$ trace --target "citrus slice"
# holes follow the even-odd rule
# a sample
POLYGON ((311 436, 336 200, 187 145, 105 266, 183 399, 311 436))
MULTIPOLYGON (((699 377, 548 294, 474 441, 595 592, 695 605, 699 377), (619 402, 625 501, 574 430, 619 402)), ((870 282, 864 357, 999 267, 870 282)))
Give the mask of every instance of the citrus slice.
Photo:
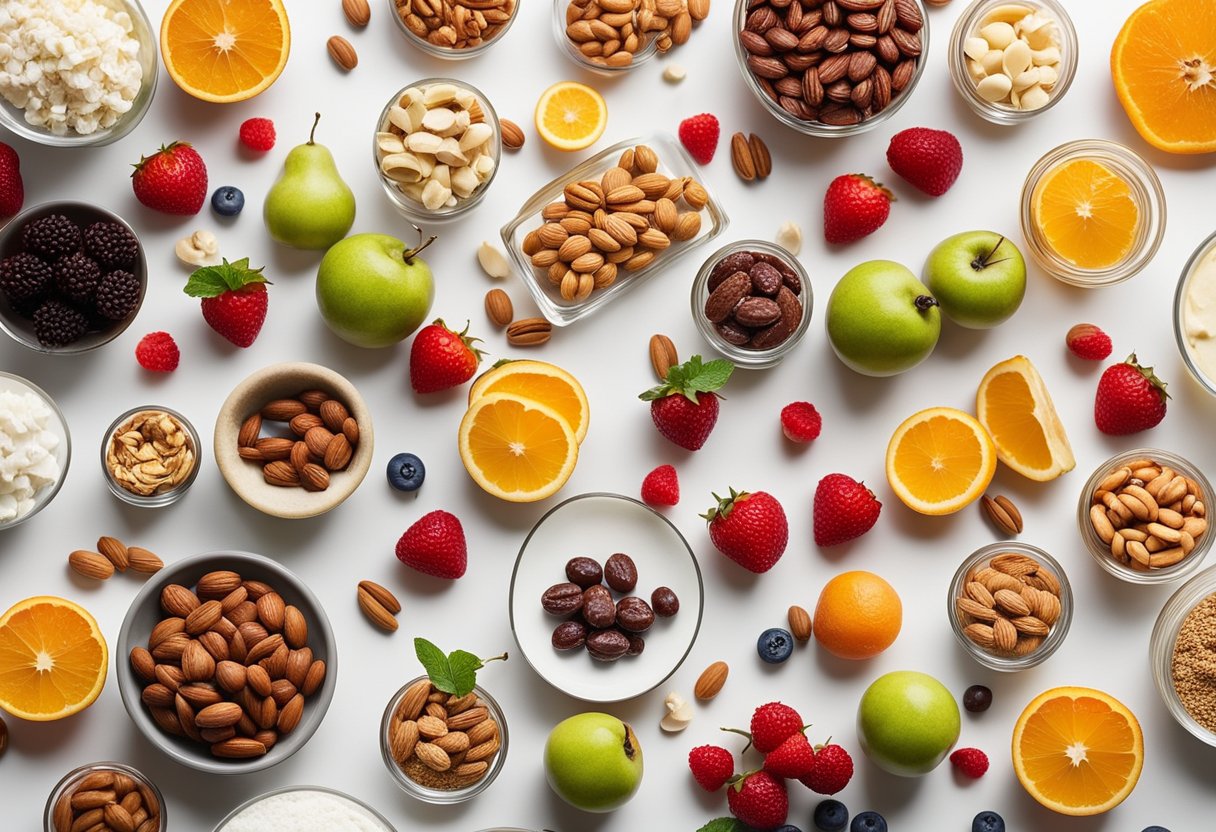
POLYGON ((1105 165, 1089 159, 1076 159, 1059 165, 1047 171, 1035 188, 1032 204, 1033 219, 1049 245, 1058 256, 1082 269, 1097 270, 1111 267, 1125 258, 1134 244, 1139 223, 1139 210, 1127 181, 1105 165))
POLYGON ((996 364, 990 368, 979 384, 976 401, 977 418, 991 437, 999 460, 1026 478, 1041 482, 1051 480, 1075 468, 1075 460, 1067 437, 1042 378, 1028 358, 1019 355, 996 364))
POLYGON ((567 81, 554 84, 542 93, 535 110, 535 126, 542 139, 551 146, 559 150, 572 151, 584 149, 598 140, 605 130, 608 115, 605 101, 597 91, 583 84, 567 81))
POLYGON ((459 448, 462 461, 470 475, 479 486, 492 495, 511 502, 532 502, 551 496, 563 486, 573 472, 578 456, 578 444, 570 425, 556 410, 534 401, 508 393, 489 393, 474 400, 462 420, 459 431, 459 448))
POLYGON ((499 392, 511 393, 543 404, 557 411, 573 429, 577 441, 580 445, 585 438, 589 425, 589 405, 584 389, 575 377, 559 367, 545 362, 530 360, 517 360, 507 362, 484 373, 475 380, 469 391, 469 404, 479 397, 488 393, 499 392))
POLYGON ((995 448, 984 427, 971 415, 953 408, 935 407, 918 412, 907 419, 895 430, 886 452, 886 473, 889 484, 902 502, 917 512, 928 515, 943 515, 957 512, 981 496, 994 475, 996 461, 995 448))
POLYGON ((1111 55, 1111 73, 1117 95, 1131 122, 1146 141, 1164 151, 1183 154, 1216 152, 1216 41, 1212 34, 1216 29, 1216 6, 1208 0, 1154 0, 1141 6, 1128 18, 1114 42, 1111 55))
POLYGON ((96 700, 107 679, 108 649, 95 619, 76 603, 57 597, 39 596, 20 601, 0 617, 0 708, 19 718, 36 721, 57 720, 82 711, 96 700))
POLYGON ((173 0, 163 18, 160 33, 161 54, 170 77, 187 93, 204 101, 226 103, 246 100, 264 91, 279 77, 287 62, 290 46, 290 30, 287 15, 281 0, 173 0))
POLYGON ((1085 687, 1057 687, 1040 694, 1023 711, 1015 726, 1012 739, 1012 760, 1015 773, 1028 793, 1043 806, 1065 815, 1094 815, 1108 811, 1124 800, 1136 785, 1143 763, 1143 737, 1137 719, 1123 704, 1104 692, 1085 687))

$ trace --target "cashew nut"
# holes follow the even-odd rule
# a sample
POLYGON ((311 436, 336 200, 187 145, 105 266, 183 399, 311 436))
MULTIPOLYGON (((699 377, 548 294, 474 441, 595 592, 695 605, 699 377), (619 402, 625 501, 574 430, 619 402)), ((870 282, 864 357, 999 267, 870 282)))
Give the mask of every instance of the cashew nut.
POLYGON ((175 246, 175 253, 179 260, 188 265, 198 267, 218 264, 220 261, 218 241, 210 231, 200 230, 178 241, 175 246))

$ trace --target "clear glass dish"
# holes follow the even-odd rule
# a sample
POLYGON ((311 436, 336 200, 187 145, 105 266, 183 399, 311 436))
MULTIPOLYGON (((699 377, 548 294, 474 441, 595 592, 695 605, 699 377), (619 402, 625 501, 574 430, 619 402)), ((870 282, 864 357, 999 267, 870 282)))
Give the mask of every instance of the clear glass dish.
POLYGON ((58 478, 55 482, 40 489, 34 496, 35 505, 24 515, 7 522, 0 522, 0 530, 12 528, 30 520, 51 502, 58 493, 67 475, 71 457, 71 439, 65 417, 55 401, 41 388, 25 378, 0 370, 0 392, 7 391, 18 393, 33 393, 43 400, 52 413, 52 417, 49 427, 57 433, 60 439, 59 445, 56 449, 56 456, 60 469, 58 478))
POLYGON ((1149 657, 1152 675, 1159 694, 1167 710, 1177 723, 1198 739, 1210 746, 1216 746, 1216 733, 1203 725, 1188 711, 1175 687, 1173 675, 1173 656, 1180 629, 1191 610, 1206 598, 1216 593, 1216 568, 1209 568, 1195 575, 1176 590, 1163 606, 1156 620, 1149 642, 1149 657))
POLYGON ((482 54, 503 39, 518 16, 518 0, 505 0, 501 5, 511 4, 508 18, 503 23, 502 27, 489 38, 476 45, 459 48, 436 44, 410 29, 400 13, 400 6, 405 3, 398 0, 388 0, 388 12, 398 26, 404 38, 418 49, 436 58, 455 61, 473 58, 482 54))
POLYGON ((1216 232, 1201 242, 1188 260, 1178 282, 1173 304, 1173 320, 1176 343, 1184 364, 1194 380, 1207 392, 1216 396, 1216 358, 1208 357, 1209 367, 1205 370, 1204 361, 1197 356, 1199 345, 1191 343, 1191 336, 1188 332, 1188 326, 1196 327, 1197 336, 1201 331, 1207 337, 1194 339, 1208 342, 1208 351, 1216 357, 1216 307, 1208 300, 1201 312, 1209 317, 1205 320, 1188 320, 1201 315, 1199 310, 1190 311, 1190 307, 1199 305, 1188 303, 1188 293, 1200 275, 1211 273, 1204 279, 1216 289, 1216 232))
MULTIPOLYGON (((234 809, 217 824, 212 832, 224 832, 234 823, 243 812, 269 799, 279 799, 288 800, 293 795, 319 794, 326 797, 331 805, 352 810, 364 820, 376 824, 382 832, 397 832, 391 823, 367 803, 339 790, 321 786, 300 785, 276 789, 257 796, 246 801, 234 809)), ((265 829, 265 819, 259 819, 256 828, 265 829)), ((342 827, 330 827, 336 831, 342 827)))
MULTIPOLYGON (((566 34, 567 23, 567 10, 572 4, 571 0, 553 0, 552 30, 554 38, 561 52, 576 65, 590 72, 606 77, 620 77, 650 60, 657 52, 657 39, 649 33, 642 33, 638 36, 641 43, 629 64, 617 67, 594 61, 584 54, 566 34)), ((636 23, 636 12, 634 12, 635 28, 639 28, 636 23)))
POLYGON ((112 494, 122 501, 130 505, 143 508, 160 508, 176 502, 186 493, 197 477, 202 461, 202 449, 198 434, 191 422, 178 411, 159 405, 148 405, 130 409, 115 419, 103 434, 100 450, 100 460, 105 482, 112 494), (182 481, 170 489, 145 496, 137 494, 122 487, 109 472, 107 461, 107 451, 120 426, 135 415, 145 411, 165 413, 182 426, 186 434, 188 446, 192 448, 194 456, 193 467, 182 481))
POLYGON ((516 217, 501 229, 501 237, 509 257, 544 316, 555 326, 566 326, 598 310, 659 272, 666 270, 689 254, 719 236, 730 222, 718 201, 700 176, 700 171, 677 141, 667 134, 655 134, 650 136, 625 140, 602 151, 545 185, 526 201, 516 217), (526 235, 544 222, 540 212, 547 204, 561 199, 566 185, 589 180, 598 183, 605 171, 615 166, 622 154, 637 145, 646 145, 656 152, 658 160, 657 172, 671 179, 682 178, 696 180, 706 192, 707 201, 701 212, 701 221, 698 232, 689 239, 672 243, 648 264, 634 271, 625 271, 608 287, 594 291, 583 301, 563 300, 557 285, 551 283, 545 269, 535 266, 522 248, 526 235))
MULTIPOLYGON (((167 809, 163 796, 157 786, 137 769, 118 762, 103 761, 80 766, 64 776, 54 788, 48 798, 44 811, 44 832, 62 832, 57 827, 54 820, 56 806, 77 790, 86 777, 94 774, 111 773, 124 775, 134 781, 135 789, 140 792, 141 804, 145 811, 147 806, 152 805, 158 809, 159 824, 155 825, 154 832, 164 832, 167 828, 167 809)), ((144 830, 141 824, 137 829, 144 830)))

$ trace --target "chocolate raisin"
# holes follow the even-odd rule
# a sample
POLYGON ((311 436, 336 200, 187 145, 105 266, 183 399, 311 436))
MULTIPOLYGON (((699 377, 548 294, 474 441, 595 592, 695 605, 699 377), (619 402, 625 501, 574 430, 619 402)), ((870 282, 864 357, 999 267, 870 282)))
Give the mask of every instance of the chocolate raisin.
POLYGON ((651 627, 655 619, 655 613, 646 601, 636 596, 628 596, 617 602, 616 615, 616 622, 619 627, 630 632, 644 632, 651 627))
POLYGON ((551 638, 552 646, 559 651, 566 651, 580 648, 585 644, 587 636, 587 628, 583 622, 576 620, 568 620, 559 624, 554 630, 551 638))
POLYGON ((584 589, 601 583, 603 576, 603 571, 599 563, 592 558, 579 556, 569 560, 564 568, 567 579, 584 589))
POLYGON ((615 661, 627 653, 630 645, 628 637, 620 631, 615 629, 599 629, 592 632, 586 639, 586 649, 593 659, 606 662, 615 661))
POLYGON ((545 611, 552 615, 563 616, 570 615, 579 611, 584 606, 583 590, 574 583, 562 582, 549 587, 542 595, 541 604, 545 611))
POLYGON ((587 624, 594 628, 599 629, 610 627, 615 623, 616 613, 616 608, 609 590, 601 585, 596 585, 585 590, 582 595, 582 615, 587 624))
POLYGON ((641 654, 645 647, 645 641, 642 636, 634 633, 625 633, 629 643, 629 647, 626 654, 628 656, 636 656, 641 654))
POLYGON ((624 593, 632 591, 636 586, 638 579, 638 573, 635 563, 626 553, 617 553, 610 556, 604 564, 604 575, 605 581, 611 589, 624 593))
POLYGON ((670 587, 660 586, 651 593, 651 606, 657 616, 666 618, 674 616, 679 610, 679 600, 676 594, 670 587))

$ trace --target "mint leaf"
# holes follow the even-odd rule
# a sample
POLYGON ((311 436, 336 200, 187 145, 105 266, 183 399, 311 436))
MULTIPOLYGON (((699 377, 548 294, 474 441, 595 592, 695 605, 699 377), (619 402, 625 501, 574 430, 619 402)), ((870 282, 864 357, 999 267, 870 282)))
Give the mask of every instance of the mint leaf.
POLYGON ((751 832, 750 828, 734 817, 722 817, 712 820, 700 828, 697 832, 751 832))
POLYGON ((268 280, 261 274, 263 268, 249 269, 249 258, 243 258, 233 263, 223 259, 222 265, 202 267, 196 270, 191 274, 183 290, 188 296, 202 298, 219 296, 225 292, 238 290, 249 284, 256 283, 269 284, 268 280))
POLYGON ((457 650, 448 655, 448 661, 451 669, 451 673, 456 689, 453 693, 458 696, 463 696, 472 691, 476 682, 476 671, 483 667, 483 663, 477 656, 462 650, 457 650))
POLYGON ((697 403, 697 393, 713 393, 727 382, 733 373, 734 366, 730 361, 723 359, 716 359, 704 364, 701 355, 695 355, 683 364, 671 366, 664 383, 642 393, 638 397, 644 401, 652 401, 672 395, 683 395, 691 401, 697 403))
POLYGON ((457 650, 445 656, 441 649, 427 640, 419 637, 414 639, 416 655, 435 687, 440 691, 460 696, 464 696, 472 691, 476 683, 476 671, 482 668, 487 661, 507 660, 507 653, 484 660, 466 651, 457 650))
POLYGON ((723 359, 716 359, 699 368, 699 372, 689 380, 688 386, 698 391, 705 392, 711 392, 723 387, 733 374, 734 366, 730 361, 723 359))

